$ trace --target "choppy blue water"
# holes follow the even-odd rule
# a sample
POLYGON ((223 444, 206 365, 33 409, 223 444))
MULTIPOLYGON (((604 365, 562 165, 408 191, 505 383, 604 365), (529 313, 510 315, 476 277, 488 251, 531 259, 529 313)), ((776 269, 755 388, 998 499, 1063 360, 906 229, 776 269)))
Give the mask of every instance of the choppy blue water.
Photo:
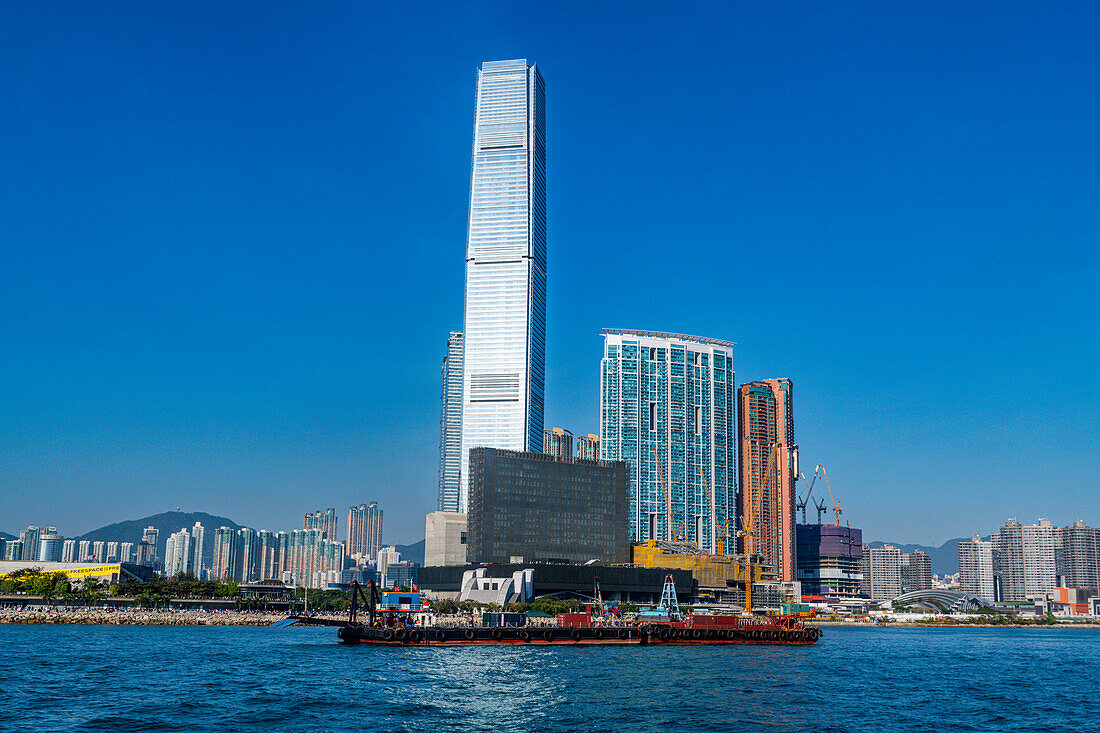
POLYGON ((339 646, 332 628, 122 627, 0 625, 0 726, 4 730, 63 731, 434 731, 457 728, 469 731, 961 731, 1079 731, 1100 729, 1100 630, 1048 629, 995 630, 834 628, 813 647, 515 648, 387 649, 339 646))

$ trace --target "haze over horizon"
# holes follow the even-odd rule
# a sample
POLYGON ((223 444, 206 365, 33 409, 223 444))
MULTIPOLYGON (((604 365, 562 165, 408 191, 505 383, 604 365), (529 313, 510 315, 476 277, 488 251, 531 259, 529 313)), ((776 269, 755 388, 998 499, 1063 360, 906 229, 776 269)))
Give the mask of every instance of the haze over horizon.
POLYGON ((388 7, 233 5, 199 2, 179 7, 10 5, 0 9, 0 85, 8 102, 0 118, 0 215, 5 223, 0 292, 0 530, 52 523, 66 536, 180 507, 274 530, 299 527, 304 512, 336 506, 343 532, 348 506, 377 500, 385 512, 385 542, 417 542, 437 491, 440 367, 449 330, 460 330, 475 71, 484 60, 526 58, 537 63, 547 83, 548 271, 546 426, 596 433, 602 327, 672 331, 733 340, 737 382, 788 375, 794 381, 795 429, 804 473, 824 462, 845 519, 871 539, 930 545, 997 529, 1005 520, 1100 523, 1097 371, 1100 366, 1097 138, 1100 87, 1094 35, 1100 10, 1094 6, 937 7, 856 3, 842 9, 778 4, 761 7, 639 5, 627 13, 578 5, 520 12, 513 4, 447 7, 413 15, 388 7))

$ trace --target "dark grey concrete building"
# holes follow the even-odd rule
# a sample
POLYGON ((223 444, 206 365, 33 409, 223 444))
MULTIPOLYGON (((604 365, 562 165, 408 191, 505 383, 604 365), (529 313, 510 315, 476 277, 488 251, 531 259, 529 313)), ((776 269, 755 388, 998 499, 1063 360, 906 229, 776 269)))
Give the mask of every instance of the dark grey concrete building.
POLYGON ((519 562, 558 562, 581 563, 596 559, 606 563, 630 563, 627 515, 629 508, 629 464, 619 461, 577 461, 556 459, 548 455, 479 447, 470 450, 467 561, 474 563, 508 563, 514 558, 523 558, 519 562))

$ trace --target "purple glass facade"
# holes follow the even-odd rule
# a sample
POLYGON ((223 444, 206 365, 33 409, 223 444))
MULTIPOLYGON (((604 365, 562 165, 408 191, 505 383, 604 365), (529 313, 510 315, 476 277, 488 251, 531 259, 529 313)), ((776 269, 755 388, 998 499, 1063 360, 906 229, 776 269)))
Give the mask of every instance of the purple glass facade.
POLYGON ((859 595, 862 576, 860 565, 862 553, 862 530, 853 527, 830 525, 810 525, 798 524, 796 530, 798 580, 802 583, 802 595, 817 595, 837 597, 855 597, 859 595))

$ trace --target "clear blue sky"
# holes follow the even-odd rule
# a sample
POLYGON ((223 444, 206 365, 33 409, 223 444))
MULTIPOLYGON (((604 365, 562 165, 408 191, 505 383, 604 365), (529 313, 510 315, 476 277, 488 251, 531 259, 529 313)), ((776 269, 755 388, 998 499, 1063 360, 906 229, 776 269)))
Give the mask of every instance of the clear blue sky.
POLYGON ((846 517, 869 538, 930 543, 995 528, 1007 518, 1100 521, 1100 334, 1100 144, 1100 12, 1096 3, 747 3, 623 5, 614 10, 590 3, 419 4, 403 12, 382 3, 23 3, 0 10, 0 530, 54 523, 66 535, 180 506, 271 529, 294 528, 306 510, 378 500, 386 512, 386 541, 417 541, 436 498, 440 362, 449 329, 460 329, 475 69, 483 59, 527 58, 539 64, 548 86, 548 425, 596 432, 601 327, 678 331, 734 340, 738 381, 789 375, 795 382, 796 433, 804 467, 824 462, 846 517))

